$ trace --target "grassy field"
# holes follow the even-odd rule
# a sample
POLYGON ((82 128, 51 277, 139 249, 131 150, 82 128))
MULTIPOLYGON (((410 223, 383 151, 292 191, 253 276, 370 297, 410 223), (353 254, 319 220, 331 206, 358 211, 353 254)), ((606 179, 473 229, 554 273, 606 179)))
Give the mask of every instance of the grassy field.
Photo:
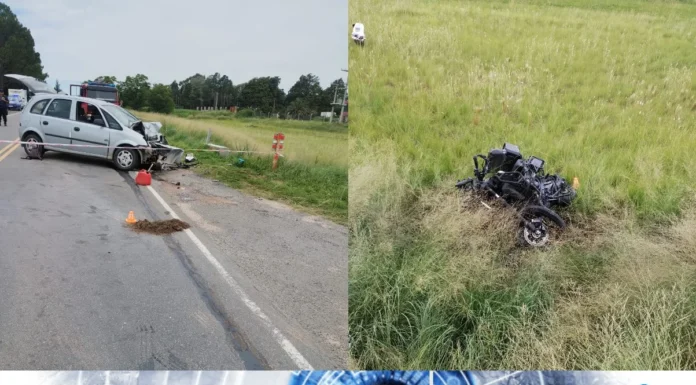
POLYGON ((177 110, 171 115, 163 115, 140 113, 143 117, 160 121, 173 125, 185 130, 197 132, 207 132, 209 127, 212 131, 213 135, 235 147, 251 148, 257 151, 272 151, 271 146, 274 133, 283 132, 286 136, 284 153, 290 160, 300 162, 304 164, 328 164, 347 167, 348 163, 348 130, 345 125, 333 124, 320 122, 254 118, 242 119, 235 119, 231 113, 224 111, 187 111, 177 110))
POLYGON ((209 152, 194 152, 200 163, 193 169, 202 174, 254 195, 287 203, 307 213, 323 216, 342 224, 347 224, 348 204, 348 140, 347 129, 343 126, 324 124, 317 122, 301 122, 272 119, 236 119, 227 117, 223 119, 202 113, 195 114, 190 118, 168 115, 138 112, 138 116, 146 121, 158 121, 164 124, 163 130, 170 144, 189 150, 206 148, 205 141, 209 127, 212 132, 212 143, 224 145, 235 151, 256 151, 262 154, 235 153, 231 158, 221 158, 218 154, 209 152), (285 134, 284 155, 276 171, 272 171, 272 139, 277 131, 285 134), (241 157, 244 161, 244 167, 238 167, 236 161, 241 157))
POLYGON ((363 49, 350 45, 351 120, 350 215, 350 317, 352 365, 358 368, 519 369, 696 369, 696 207, 693 200, 696 183, 696 34, 696 2, 604 0, 494 1, 382 1, 350 0, 350 21, 366 25, 367 43, 363 49), (509 212, 491 212, 452 191, 455 179, 473 175, 471 157, 507 142, 518 144, 525 156, 536 155, 547 160, 547 171, 580 178, 579 198, 565 215, 571 226, 546 251, 517 249, 509 212))

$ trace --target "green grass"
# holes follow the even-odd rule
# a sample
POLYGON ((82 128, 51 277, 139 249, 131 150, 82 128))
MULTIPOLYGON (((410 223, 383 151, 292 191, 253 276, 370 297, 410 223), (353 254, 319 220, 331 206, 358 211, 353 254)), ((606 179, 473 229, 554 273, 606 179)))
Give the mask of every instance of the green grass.
POLYGON ((317 130, 315 131, 329 132, 348 133, 348 125, 326 122, 319 119, 310 121, 301 120, 283 119, 256 117, 246 118, 239 117, 235 114, 225 110, 215 111, 204 111, 194 110, 176 109, 172 114, 176 116, 188 119, 203 120, 214 120, 233 121, 238 123, 258 126, 288 129, 317 130))
POLYGON ((351 45, 350 291, 351 360, 357 368, 520 369, 696 369, 696 257, 696 208, 693 203, 696 169, 693 147, 696 124, 696 3, 687 1, 446 1, 414 0, 397 2, 357 0, 350 2, 350 20, 365 23, 368 41, 364 49, 351 45), (579 199, 565 215, 572 225, 547 251, 521 250, 515 247, 508 211, 495 212, 464 206, 452 187, 455 179, 472 175, 472 156, 507 142, 516 143, 524 154, 546 159, 548 171, 580 179, 579 199))
POLYGON ((262 119, 258 118, 242 119, 233 118, 229 112, 219 111, 207 111, 203 112, 189 111, 192 115, 188 117, 180 117, 175 114, 167 115, 138 112, 145 120, 158 121, 175 126, 190 132, 202 132, 207 133, 208 129, 221 141, 237 147, 248 147, 258 151, 272 151, 271 147, 274 135, 280 131, 286 135, 283 152, 288 159, 308 165, 319 165, 328 164, 348 168, 348 132, 345 126, 318 122, 310 122, 275 119, 262 119), (218 114, 226 117, 223 119, 212 118, 218 114))
POLYGON ((348 184, 347 165, 336 158, 348 155, 339 153, 332 157, 319 147, 295 157, 298 151, 284 151, 285 157, 281 157, 276 170, 272 170, 271 141, 275 132, 280 131, 286 133, 286 149, 295 140, 324 143, 327 147, 347 148, 347 133, 324 133, 311 129, 306 132, 298 125, 290 125, 286 127, 283 121, 269 122, 266 126, 254 127, 216 124, 203 125, 204 121, 194 121, 182 118, 138 112, 138 115, 147 121, 159 121, 164 123, 163 132, 170 144, 187 150, 206 149, 207 126, 212 129, 211 142, 225 146, 234 151, 247 151, 262 152, 261 154, 245 153, 233 153, 229 158, 224 158, 213 152, 193 151, 198 161, 198 165, 193 170, 207 177, 218 180, 232 187, 254 195, 283 202, 310 214, 322 216, 341 224, 347 224, 348 204, 348 184), (245 161, 241 168, 237 164, 239 157, 245 161), (263 143, 255 138, 271 139, 263 143))

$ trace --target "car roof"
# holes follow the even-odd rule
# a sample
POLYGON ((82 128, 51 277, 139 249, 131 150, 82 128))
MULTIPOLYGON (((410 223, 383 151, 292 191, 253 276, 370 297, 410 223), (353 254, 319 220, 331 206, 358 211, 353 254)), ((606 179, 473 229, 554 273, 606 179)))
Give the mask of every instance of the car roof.
POLYGON ((62 94, 36 94, 34 98, 38 100, 59 98, 62 99, 67 99, 76 101, 81 102, 85 102, 96 105, 101 106, 111 104, 110 102, 98 99, 91 98, 72 95, 62 94))

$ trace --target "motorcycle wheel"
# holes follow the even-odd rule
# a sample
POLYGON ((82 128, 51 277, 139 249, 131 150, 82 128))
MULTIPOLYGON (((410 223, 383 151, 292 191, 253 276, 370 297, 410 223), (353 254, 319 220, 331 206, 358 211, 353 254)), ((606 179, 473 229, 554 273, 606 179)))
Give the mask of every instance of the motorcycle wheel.
POLYGON ((543 247, 548 243, 549 237, 549 225, 552 224, 562 230, 567 226, 564 221, 555 211, 543 206, 528 206, 520 211, 521 227, 519 233, 519 242, 523 245, 535 247, 543 247))

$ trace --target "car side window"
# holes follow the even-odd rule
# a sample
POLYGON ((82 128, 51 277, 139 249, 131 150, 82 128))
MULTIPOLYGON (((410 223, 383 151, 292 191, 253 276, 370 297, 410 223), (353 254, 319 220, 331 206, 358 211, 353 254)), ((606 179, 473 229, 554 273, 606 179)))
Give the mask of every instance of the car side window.
POLYGON ((49 101, 49 99, 44 99, 46 100, 41 100, 35 103, 32 107, 30 111, 31 113, 36 114, 42 114, 45 108, 49 101))
POLYGON ((77 107, 75 113, 76 115, 75 120, 79 121, 79 122, 92 124, 100 126, 106 126, 105 121, 99 109, 95 105, 85 102, 77 102, 77 107))
POLYGON ((49 105, 45 113, 46 117, 47 116, 64 119, 70 119, 70 112, 72 105, 72 101, 64 99, 54 99, 49 105))
POLYGON ((105 116, 109 128, 118 130, 122 130, 122 128, 115 118, 112 116, 106 111, 102 111, 104 116, 105 116))

